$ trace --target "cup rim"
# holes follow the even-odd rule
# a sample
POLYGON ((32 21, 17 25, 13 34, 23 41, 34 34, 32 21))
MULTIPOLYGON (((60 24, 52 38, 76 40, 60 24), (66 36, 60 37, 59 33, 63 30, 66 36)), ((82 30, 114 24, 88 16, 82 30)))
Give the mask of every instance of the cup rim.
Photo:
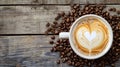
POLYGON ((69 41, 72 48, 75 53, 79 56, 86 59, 96 59, 101 57, 107 53, 111 47, 112 46, 113 38, 113 32, 111 27, 107 20, 106 20, 100 16, 93 14, 86 14, 88 15, 84 15, 75 20, 70 29, 69 41), (75 48, 72 38, 72 31, 74 27, 75 24, 81 19, 87 17, 92 16, 98 18, 103 21, 103 24, 104 22, 109 30, 109 38, 110 36, 109 41, 107 44, 107 46, 100 54, 93 56, 87 56, 82 54, 75 48))

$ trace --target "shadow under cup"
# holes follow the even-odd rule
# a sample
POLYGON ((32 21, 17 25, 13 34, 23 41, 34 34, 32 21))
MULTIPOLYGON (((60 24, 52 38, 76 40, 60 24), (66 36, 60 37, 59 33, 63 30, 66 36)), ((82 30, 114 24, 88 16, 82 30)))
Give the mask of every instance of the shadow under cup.
MULTIPOLYGON (((107 53, 110 48, 112 44, 113 38, 113 34, 112 29, 108 22, 103 18, 99 16, 91 14, 87 14, 89 15, 85 15, 77 19, 72 25, 69 34, 70 32, 69 37, 70 44, 74 52, 81 57, 87 59, 96 59, 101 57, 107 53), (94 27, 96 26, 97 26, 96 24, 90 27, 93 27, 93 30, 94 28, 97 32, 98 33, 92 35, 97 35, 95 36, 97 36, 95 40, 94 39, 92 43, 90 40, 90 43, 88 39, 87 41, 86 38, 84 34, 81 33, 86 33, 87 29, 87 28, 86 26, 85 30, 83 29, 85 27, 81 28, 83 30, 77 29, 79 28, 79 24, 80 26, 81 27, 85 25, 87 26, 85 22, 84 24, 83 21, 89 20, 87 21, 90 22, 88 21, 92 19, 92 20, 94 19, 104 25, 103 26, 105 26, 106 30, 104 32, 107 32, 106 35, 103 33, 102 36, 104 36, 106 39, 105 40, 103 39, 102 38, 102 37, 99 36, 100 34, 99 30, 100 31, 99 29, 98 31, 96 30, 100 28, 98 27, 94 27), (97 46, 96 47, 97 43, 96 45, 97 42, 101 44, 97 46), (95 48, 91 48, 93 47, 93 43, 95 47, 96 46, 95 48), (81 32, 76 33, 76 31, 79 31, 80 31, 81 32), (101 39, 103 40, 99 40, 100 39, 101 39), (87 46, 88 44, 88 48, 87 46), (104 41, 104 44, 103 42, 104 41)), ((91 36, 92 34, 90 33, 89 36, 91 36)), ((101 28, 103 31, 104 29, 102 29, 102 27, 101 28)), ((89 25, 89 23, 87 24, 89 25)), ((86 36, 88 36, 87 34, 86 36)))

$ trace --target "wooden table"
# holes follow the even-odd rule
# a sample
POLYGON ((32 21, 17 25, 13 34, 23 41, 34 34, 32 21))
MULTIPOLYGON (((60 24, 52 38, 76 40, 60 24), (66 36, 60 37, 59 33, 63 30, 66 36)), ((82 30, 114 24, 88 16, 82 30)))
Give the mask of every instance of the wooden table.
MULTIPOLYGON (((51 22, 50 23, 54 21, 54 19, 59 12, 63 11, 67 12, 70 11, 70 4, 75 3, 79 3, 82 5, 83 5, 89 2, 89 3, 93 4, 97 3, 101 3, 105 4, 109 7, 115 7, 120 10, 120 0, 0 0, 0 67, 71 67, 66 64, 62 64, 58 65, 55 61, 59 58, 59 54, 57 53, 51 53, 50 50, 52 46, 48 42, 50 38, 51 35, 46 36, 44 33, 46 29, 45 25, 47 22, 51 22)), ((120 62, 119 60, 116 64, 116 67, 120 67, 120 62)))

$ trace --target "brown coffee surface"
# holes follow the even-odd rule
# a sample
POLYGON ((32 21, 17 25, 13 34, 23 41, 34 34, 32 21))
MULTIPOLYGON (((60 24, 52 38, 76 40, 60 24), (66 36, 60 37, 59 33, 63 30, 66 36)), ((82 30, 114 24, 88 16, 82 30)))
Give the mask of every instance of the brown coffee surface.
POLYGON ((109 40, 109 35, 108 37, 109 33, 108 29, 104 23, 103 25, 103 22, 97 19, 86 19, 84 20, 83 20, 75 27, 73 35, 74 36, 74 40, 75 44, 79 51, 86 55, 90 55, 89 56, 98 54, 102 52, 105 48, 109 40))

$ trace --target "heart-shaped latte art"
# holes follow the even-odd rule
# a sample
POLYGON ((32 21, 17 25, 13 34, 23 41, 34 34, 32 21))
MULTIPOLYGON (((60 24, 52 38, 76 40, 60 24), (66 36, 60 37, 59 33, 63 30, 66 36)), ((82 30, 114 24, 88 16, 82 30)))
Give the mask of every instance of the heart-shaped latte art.
POLYGON ((96 19, 92 20, 89 20, 88 22, 88 20, 83 22, 77 26, 75 32, 74 33, 75 37, 74 37, 78 48, 84 52, 89 53, 95 54, 100 52, 104 49, 107 44, 109 38, 108 35, 108 30, 106 26, 104 25, 106 24, 104 24, 100 21, 96 19))
POLYGON ((87 39, 88 40, 91 42, 91 40, 93 40, 96 36, 96 32, 94 30, 92 33, 86 32, 85 31, 84 35, 87 39))

